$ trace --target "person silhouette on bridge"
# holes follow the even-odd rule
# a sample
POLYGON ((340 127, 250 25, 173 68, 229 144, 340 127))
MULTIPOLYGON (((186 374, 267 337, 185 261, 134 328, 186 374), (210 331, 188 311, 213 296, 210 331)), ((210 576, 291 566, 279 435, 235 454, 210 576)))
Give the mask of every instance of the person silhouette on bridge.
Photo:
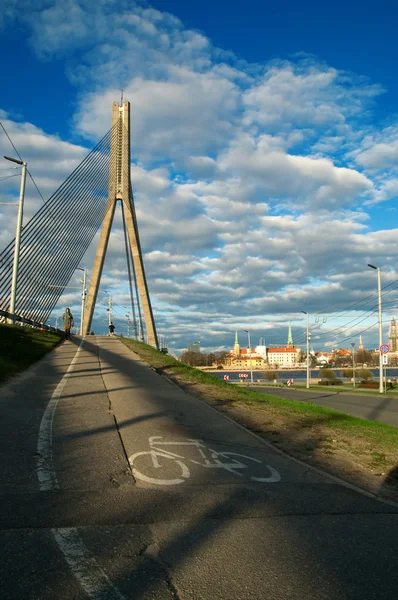
POLYGON ((68 339, 67 340, 71 338, 71 329, 74 325, 73 315, 72 314, 69 308, 66 308, 62 318, 64 326, 65 334, 65 339, 68 339))
POLYGON ((114 336, 115 327, 112 321, 109 325, 109 333, 110 331, 109 335, 111 336, 114 336))

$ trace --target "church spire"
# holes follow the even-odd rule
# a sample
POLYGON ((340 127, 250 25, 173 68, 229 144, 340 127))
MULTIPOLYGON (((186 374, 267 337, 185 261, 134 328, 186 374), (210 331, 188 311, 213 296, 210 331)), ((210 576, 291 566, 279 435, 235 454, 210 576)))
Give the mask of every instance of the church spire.
POLYGON ((287 347, 289 348, 293 347, 293 340, 292 336, 291 323, 289 323, 288 334, 287 347))
POLYGON ((238 333, 236 330, 235 335, 234 352, 236 356, 239 356, 240 354, 240 347, 238 337, 238 333))
POLYGON ((358 347, 358 351, 362 352, 363 350, 364 352, 364 348, 362 340, 362 336, 360 335, 359 345, 358 347))

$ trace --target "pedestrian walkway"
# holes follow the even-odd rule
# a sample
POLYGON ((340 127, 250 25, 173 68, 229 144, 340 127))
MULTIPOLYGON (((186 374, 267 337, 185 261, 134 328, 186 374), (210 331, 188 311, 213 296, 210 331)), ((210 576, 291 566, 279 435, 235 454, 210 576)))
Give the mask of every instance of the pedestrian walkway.
POLYGON ((194 399, 145 364, 116 338, 89 336, 83 341, 76 337, 61 346, 27 374, 0 389, 0 406, 3 431, 0 439, 1 465, 0 498, 0 597, 43 599, 130 599, 259 600, 394 599, 398 596, 398 584, 393 557, 398 553, 398 506, 366 496, 307 466, 285 456, 208 405, 194 399))

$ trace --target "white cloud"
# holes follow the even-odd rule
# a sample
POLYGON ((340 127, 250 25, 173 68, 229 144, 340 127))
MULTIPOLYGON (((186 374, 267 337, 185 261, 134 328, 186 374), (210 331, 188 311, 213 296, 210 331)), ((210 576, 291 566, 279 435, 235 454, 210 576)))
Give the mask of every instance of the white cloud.
POLYGON ((357 85, 347 87, 347 75, 332 68, 307 59, 297 64, 279 61, 269 67, 260 82, 244 93, 244 101, 247 107, 245 118, 247 124, 257 123, 274 132, 276 127, 283 131, 289 129, 293 126, 318 128, 332 125, 338 129, 345 124, 347 118, 364 110, 364 104, 369 102, 383 90, 378 86, 351 75, 350 82, 357 85))
MULTIPOLYGON (((119 2, 80 0, 45 2, 21 0, 7 18, 19 15, 30 29, 30 43, 42 61, 60 57, 66 62, 68 79, 77 87, 78 102, 73 121, 74 129, 94 142, 110 128, 111 103, 120 97, 120 85, 131 104, 132 151, 132 180, 142 246, 158 327, 184 346, 192 335, 205 337, 217 347, 232 339, 230 330, 243 325, 271 331, 284 340, 287 316, 303 326, 297 314, 301 309, 314 312, 339 301, 345 303, 375 287, 370 273, 362 277, 368 259, 393 267, 397 259, 396 230, 374 232, 369 203, 393 198, 398 192, 396 179, 385 170, 397 166, 397 127, 378 131, 363 120, 382 91, 378 84, 334 68, 310 57, 253 66, 214 46, 203 34, 186 29, 175 16, 125 0, 119 2)), ((47 197, 85 155, 86 149, 49 135, 34 125, 8 120, 7 127, 47 197)), ((110 242, 103 282, 117 299, 119 318, 124 320, 128 298, 123 238, 119 215, 110 242)), ((12 226, 7 230, 8 210, 0 241, 12 236, 12 226)), ((91 269, 95 248, 93 243, 84 260, 91 269)), ((17 192, 17 180, 6 193, 8 198, 17 192)), ((41 201, 36 198, 27 210, 38 207, 41 201)), ((97 318, 107 318, 99 306, 97 318)))
POLYGON ((387 143, 385 142, 376 144, 367 150, 357 154, 356 159, 357 163, 368 169, 379 169, 398 168, 398 139, 387 143))
POLYGON ((372 190, 372 182, 364 175, 352 169, 336 167, 330 159, 288 154, 278 147, 278 140, 269 136, 260 136, 256 141, 248 135, 242 135, 219 159, 219 168, 226 172, 231 172, 239 176, 245 181, 255 179, 257 185, 261 187, 268 196, 286 199, 297 209, 305 208, 315 210, 333 208, 355 204, 360 196, 372 190))

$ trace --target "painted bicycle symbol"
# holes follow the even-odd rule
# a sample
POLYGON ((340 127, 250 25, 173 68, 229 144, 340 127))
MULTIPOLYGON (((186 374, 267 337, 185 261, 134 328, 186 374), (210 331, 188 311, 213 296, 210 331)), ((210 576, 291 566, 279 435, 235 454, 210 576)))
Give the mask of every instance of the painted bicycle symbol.
POLYGON ((240 477, 244 476, 244 471, 249 469, 249 478, 253 481, 271 483, 280 481, 281 477, 277 470, 269 465, 263 465, 262 461, 256 458, 233 452, 219 452, 206 446, 200 439, 188 439, 184 441, 163 441, 163 436, 151 436, 149 440, 150 450, 137 452, 128 459, 132 468, 133 474, 136 478, 149 483, 160 485, 176 485, 184 483, 191 476, 187 463, 210 469, 222 469, 240 477), (201 460, 194 460, 165 449, 165 446, 195 447, 201 460), (260 476, 250 475, 250 471, 255 467, 256 472, 261 465, 261 471, 266 470, 266 474, 260 476), (161 471, 164 466, 168 472, 168 478, 161 478, 161 471), (158 477, 154 471, 161 470, 158 477), (150 475, 144 473, 150 472, 150 475))

